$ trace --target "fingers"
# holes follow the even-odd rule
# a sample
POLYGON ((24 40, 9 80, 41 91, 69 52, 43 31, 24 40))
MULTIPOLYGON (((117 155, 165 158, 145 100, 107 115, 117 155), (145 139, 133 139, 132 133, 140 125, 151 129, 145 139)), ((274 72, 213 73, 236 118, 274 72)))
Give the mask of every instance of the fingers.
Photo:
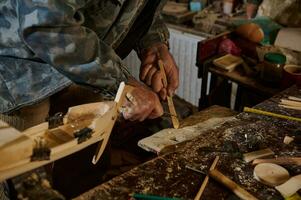
POLYGON ((179 84, 179 71, 177 67, 175 67, 175 68, 172 72, 167 75, 168 83, 169 83, 167 88, 168 96, 173 96, 173 93, 174 95, 176 89, 178 88, 179 84))
POLYGON ((155 74, 152 77, 151 86, 154 92, 158 93, 163 89, 164 85, 163 86, 163 82, 162 78, 163 80, 162 74, 158 69, 155 74))
POLYGON ((147 54, 142 60, 140 72, 140 78, 143 82, 144 81, 146 77, 149 72, 149 70, 157 66, 153 66, 154 62, 155 64, 156 59, 156 55, 154 54, 147 54))
POLYGON ((153 67, 153 68, 150 69, 146 77, 145 82, 148 86, 151 86, 152 82, 152 79, 154 75, 158 70, 157 69, 153 67))
POLYGON ((121 110, 123 115, 125 119, 132 121, 143 121, 147 118, 153 118, 151 119, 161 116, 163 113, 163 109, 158 97, 155 93, 148 89, 143 86, 138 86, 130 93, 126 94, 126 101, 125 101, 121 110))
POLYGON ((167 96, 167 90, 164 88, 163 87, 159 93, 160 97, 162 100, 166 100, 167 96))
POLYGON ((153 68, 152 64, 146 64, 148 65, 143 65, 145 66, 141 67, 140 74, 140 80, 143 81, 144 81, 150 69, 153 68))

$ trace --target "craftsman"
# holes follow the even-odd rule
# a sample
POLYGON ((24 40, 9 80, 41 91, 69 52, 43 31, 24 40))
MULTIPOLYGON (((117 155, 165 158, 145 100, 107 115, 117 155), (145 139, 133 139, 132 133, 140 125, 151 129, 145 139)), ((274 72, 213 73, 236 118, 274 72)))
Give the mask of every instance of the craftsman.
POLYGON ((168 41, 169 35, 166 27, 160 19, 159 14, 165 2, 158 0, 92 0, 88 1, 74 0, 55 1, 47 0, 2 0, 0 4, 1 13, 0 22, 0 112, 12 116, 11 124, 15 124, 20 130, 43 122, 52 108, 56 111, 56 104, 51 103, 54 95, 65 107, 76 104, 99 100, 105 96, 114 96, 121 81, 135 87, 132 95, 136 101, 135 105, 127 103, 128 108, 123 114, 126 119, 142 121, 147 118, 155 118, 160 116, 164 113, 159 98, 164 100, 167 95, 172 95, 178 86, 179 79, 178 70, 168 48, 168 41), (133 78, 121 61, 135 48, 141 61, 140 78, 147 86, 140 83, 133 78), (168 80, 168 85, 163 85, 161 74, 158 70, 157 64, 159 58, 163 60, 168 80), (70 105, 64 101, 68 97, 72 101, 70 105), (17 121, 24 121, 23 125, 17 121))

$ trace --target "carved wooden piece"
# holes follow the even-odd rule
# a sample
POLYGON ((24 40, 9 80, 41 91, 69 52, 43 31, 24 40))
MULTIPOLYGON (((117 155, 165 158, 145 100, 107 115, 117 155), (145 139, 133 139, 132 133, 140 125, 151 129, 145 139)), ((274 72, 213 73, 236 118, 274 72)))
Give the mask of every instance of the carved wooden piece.
POLYGON ((256 159, 251 163, 254 165, 262 163, 272 163, 282 165, 301 165, 301 157, 276 157, 278 158, 266 159, 256 159))
POLYGON ((264 184, 270 186, 274 187, 279 185, 287 181, 290 177, 289 172, 284 168, 279 165, 278 165, 271 163, 261 163, 263 164, 258 164, 254 169, 254 175, 255 179, 264 184))
POLYGON ((282 196, 286 198, 291 196, 295 194, 297 191, 301 189, 301 175, 298 175, 291 178, 286 182, 281 185, 274 187, 280 192, 282 196))
MULTIPOLYGON (((6 134, 12 134, 11 141, 6 140, 8 143, 1 143, 0 148, 0 181, 18 175, 22 173, 44 165, 76 152, 90 145, 102 140, 108 140, 115 121, 118 114, 117 110, 120 105, 124 95, 119 95, 118 102, 101 102, 81 105, 70 108, 64 119, 64 124, 52 129, 48 129, 48 123, 43 123, 28 129, 21 133, 16 132, 15 130, 9 127, 7 128, 5 123, 0 122, 0 136, 6 134), (42 137, 48 147, 51 151, 49 160, 35 161, 31 161, 35 140, 37 140, 42 137), (93 132, 90 138, 80 143, 78 139, 73 134, 85 128, 90 128, 93 132)), ((98 160, 102 153, 108 141, 104 141, 100 150, 97 154, 98 160)), ((121 90, 124 90, 125 86, 126 85, 122 84, 121 90)))
POLYGON ((265 157, 270 155, 274 155, 274 153, 271 149, 267 148, 267 149, 260 150, 248 153, 243 154, 244 159, 246 162, 250 162, 258 158, 260 158, 265 157))
MULTIPOLYGON (((180 126, 179 120, 178 120, 176 111, 174 105, 172 97, 168 96, 167 95, 167 100, 170 113, 171 113, 171 117, 173 125, 175 129, 178 129, 180 126)), ((167 86, 168 82, 167 83, 167 78, 165 73, 164 64, 162 60, 160 60, 159 59, 158 64, 160 68, 160 70, 163 76, 163 80, 164 86, 167 86)))

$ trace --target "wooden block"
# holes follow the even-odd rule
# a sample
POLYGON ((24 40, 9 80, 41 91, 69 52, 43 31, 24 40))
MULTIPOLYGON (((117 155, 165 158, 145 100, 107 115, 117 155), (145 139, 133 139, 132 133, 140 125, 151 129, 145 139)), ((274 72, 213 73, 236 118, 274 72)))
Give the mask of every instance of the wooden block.
POLYGON ((282 165, 301 165, 301 157, 276 157, 278 158, 266 159, 256 159, 251 163, 254 165, 262 163, 272 163, 282 165))
POLYGON ((300 189, 301 189, 301 175, 298 175, 291 178, 286 182, 279 186, 275 187, 281 194, 284 198, 285 198, 289 197, 293 195, 300 189))
POLYGON ((243 59, 239 57, 229 54, 228 54, 224 56, 214 60, 213 63, 213 64, 222 69, 230 72, 234 70, 236 66, 237 66, 243 63, 243 59))
POLYGON ((270 155, 274 155, 274 152, 270 149, 269 148, 261 150, 248 153, 243 154, 244 159, 247 163, 248 162, 255 160, 255 159, 265 157, 270 155))

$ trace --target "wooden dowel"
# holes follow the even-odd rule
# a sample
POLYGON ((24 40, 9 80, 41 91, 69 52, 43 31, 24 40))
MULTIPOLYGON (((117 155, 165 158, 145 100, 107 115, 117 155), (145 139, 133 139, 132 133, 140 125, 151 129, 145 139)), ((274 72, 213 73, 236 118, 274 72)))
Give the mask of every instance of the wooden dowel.
POLYGON ((301 102, 301 98, 296 97, 292 96, 289 96, 288 99, 290 100, 297 101, 301 102))
POLYGON ((251 163, 254 165, 262 163, 272 163, 281 165, 285 165, 289 164, 294 165, 301 165, 301 157, 277 157, 279 158, 267 159, 256 159, 251 163))
MULTIPOLYGON (((179 119, 178 121, 177 115, 173 101, 172 97, 167 95, 167 100, 169 109, 171 116, 172 122, 175 129, 178 129, 180 126, 179 119)), ((163 76, 163 85, 166 86, 168 85, 167 79, 164 67, 164 64, 162 60, 159 60, 158 63, 160 70, 163 76)))
POLYGON ((268 116, 284 119, 288 120, 301 122, 301 118, 293 117, 285 115, 273 113, 271 112, 261 110, 247 107, 244 107, 244 112, 246 112, 258 114, 268 116))
POLYGON ((210 177, 214 179, 225 186, 229 189, 240 198, 244 200, 256 200, 258 199, 241 187, 236 183, 224 175, 216 169, 213 170, 209 172, 210 177))
POLYGON ((243 154, 243 157, 246 162, 249 162, 259 158, 265 157, 270 155, 274 155, 274 153, 271 149, 267 148, 265 149, 260 150, 247 153, 243 154))
POLYGON ((279 107, 281 107, 295 110, 301 110, 301 107, 291 106, 280 104, 279 103, 279 107))
POLYGON ((301 102, 291 100, 281 99, 281 104, 282 104, 290 106, 301 107, 301 102))
MULTIPOLYGON (((194 199, 195 200, 200 200, 201 197, 209 181, 209 176, 207 175, 204 180, 202 184, 200 189, 194 199)), ((210 170, 216 169, 215 168, 218 162, 219 158, 219 156, 216 156, 211 166, 210 165, 210 170)))

